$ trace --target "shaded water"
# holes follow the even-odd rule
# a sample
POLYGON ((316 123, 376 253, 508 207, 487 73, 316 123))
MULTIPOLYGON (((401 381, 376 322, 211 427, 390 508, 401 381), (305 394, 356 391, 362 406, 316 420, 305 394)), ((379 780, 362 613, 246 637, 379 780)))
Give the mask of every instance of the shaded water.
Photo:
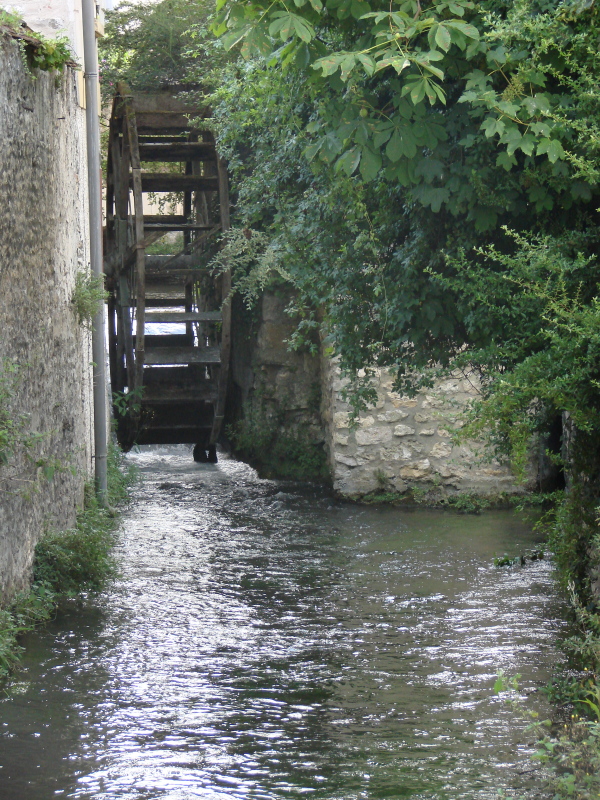
POLYGON ((123 577, 96 611, 65 617, 29 639, 26 665, 10 696, 0 701, 0 799, 5 800, 48 800, 52 798, 155 800, 319 798, 325 800, 419 798, 484 800, 505 787, 508 796, 544 797, 540 777, 529 760, 532 738, 512 712, 490 692, 497 668, 520 673, 528 690, 545 683, 557 658, 556 641, 563 627, 560 602, 555 595, 546 561, 515 569, 494 569, 494 554, 521 552, 534 543, 534 535, 509 512, 490 513, 477 517, 425 511, 413 512, 342 504, 313 489, 259 480, 249 467, 227 459, 216 465, 194 465, 184 448, 146 451, 132 457, 141 468, 145 479, 127 516, 119 553, 123 577))

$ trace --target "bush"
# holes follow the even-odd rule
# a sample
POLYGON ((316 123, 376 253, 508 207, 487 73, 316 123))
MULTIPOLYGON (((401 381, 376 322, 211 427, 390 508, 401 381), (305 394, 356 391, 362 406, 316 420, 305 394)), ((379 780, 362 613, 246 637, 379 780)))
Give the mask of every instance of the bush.
POLYGON ((66 597, 73 597, 84 592, 97 592, 102 590, 115 575, 115 563, 111 552, 115 539, 114 520, 105 509, 98 506, 96 499, 88 492, 87 508, 79 515, 76 528, 71 530, 46 532, 35 548, 34 583, 46 586, 54 593, 66 597))

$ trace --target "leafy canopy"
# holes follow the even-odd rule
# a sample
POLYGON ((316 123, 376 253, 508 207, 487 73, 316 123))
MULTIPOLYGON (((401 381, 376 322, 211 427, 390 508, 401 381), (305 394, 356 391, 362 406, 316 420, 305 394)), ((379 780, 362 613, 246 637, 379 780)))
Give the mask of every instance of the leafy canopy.
POLYGON ((349 175, 359 174, 365 182, 381 177, 410 188, 416 200, 436 211, 446 207, 453 216, 464 216, 480 230, 492 230, 505 209, 520 215, 524 203, 540 211, 570 207, 580 199, 589 200, 597 179, 597 30, 588 23, 597 16, 593 5, 522 0, 518 2, 454 0, 425 3, 409 0, 390 4, 354 0, 295 0, 294 5, 263 0, 218 0, 219 16, 214 28, 228 50, 239 44, 244 57, 262 56, 279 69, 283 79, 293 71, 303 71, 316 96, 323 95, 305 129, 312 137, 304 152, 311 159, 320 159, 349 175))

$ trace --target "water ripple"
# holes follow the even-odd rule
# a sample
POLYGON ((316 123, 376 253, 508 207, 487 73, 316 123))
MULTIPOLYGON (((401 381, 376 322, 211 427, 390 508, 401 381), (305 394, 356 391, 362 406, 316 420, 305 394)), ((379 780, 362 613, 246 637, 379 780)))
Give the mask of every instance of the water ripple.
POLYGON ((146 478, 128 515, 119 552, 123 575, 99 611, 58 620, 54 629, 31 638, 24 688, 1 702, 0 787, 6 800, 47 800, 49 796, 88 800, 202 800, 365 799, 488 800, 503 787, 509 796, 542 797, 540 779, 529 764, 530 745, 521 723, 490 691, 498 668, 520 673, 530 693, 546 681, 557 658, 556 643, 564 625, 546 561, 503 571, 491 566, 495 553, 524 551, 535 542, 532 533, 507 512, 475 517, 359 507, 335 502, 319 490, 259 479, 247 466, 225 459, 218 465, 193 465, 186 450, 159 448, 134 455, 146 478))

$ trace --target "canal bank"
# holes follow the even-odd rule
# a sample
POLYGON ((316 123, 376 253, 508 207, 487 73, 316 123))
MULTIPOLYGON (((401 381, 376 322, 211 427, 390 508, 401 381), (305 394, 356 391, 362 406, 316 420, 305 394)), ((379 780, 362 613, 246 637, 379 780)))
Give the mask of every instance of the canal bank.
POLYGON ((494 555, 527 549, 536 539, 509 511, 469 517, 448 513, 360 507, 335 501, 316 488, 259 479, 246 465, 225 458, 217 465, 193 465, 185 447, 132 454, 145 479, 127 516, 118 552, 122 578, 94 610, 61 619, 28 639, 25 669, 1 704, 0 787, 9 800, 46 800, 47 796, 78 798, 253 798, 316 797, 324 800, 409 797, 442 800, 493 798, 501 787, 511 796, 544 797, 541 776, 529 759, 534 746, 520 721, 492 691, 496 669, 521 673, 527 693, 546 683, 559 657, 556 646, 564 630, 564 606, 555 593, 547 561, 505 571, 493 567, 494 555))

